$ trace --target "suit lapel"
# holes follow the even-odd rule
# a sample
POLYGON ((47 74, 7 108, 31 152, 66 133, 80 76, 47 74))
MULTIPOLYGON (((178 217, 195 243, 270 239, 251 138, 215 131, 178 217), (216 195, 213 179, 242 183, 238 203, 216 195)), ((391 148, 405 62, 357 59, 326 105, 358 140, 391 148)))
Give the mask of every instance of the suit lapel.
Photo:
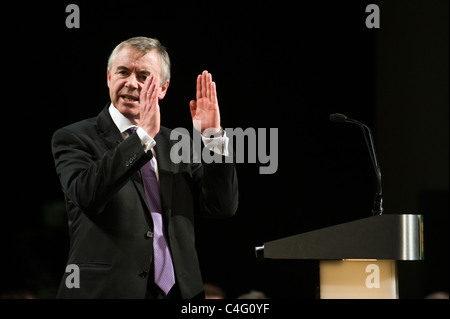
MULTIPOLYGON (((172 186, 174 165, 170 159, 170 141, 169 130, 165 128, 161 128, 160 132, 155 137, 156 144, 155 149, 156 159, 158 164, 158 168, 160 188, 161 203, 163 211, 164 222, 165 222, 167 226, 170 220, 172 196, 172 186)), ((97 125, 100 136, 108 148, 109 150, 114 148, 123 141, 122 135, 114 123, 108 111, 109 104, 97 117, 97 125)), ((137 171, 131 178, 131 180, 135 186, 142 200, 150 212, 140 174, 137 171)))
MULTIPOLYGON (((121 133, 117 127, 114 123, 108 111, 109 103, 106 108, 98 115, 97 120, 97 125, 100 137, 101 137, 108 149, 114 149, 119 144, 123 141, 123 137, 121 133)), ((135 186, 143 202, 146 206, 149 212, 150 210, 145 193, 145 192, 139 172, 134 173, 130 179, 135 186)))
POLYGON ((111 149, 115 147, 123 141, 123 137, 119 130, 114 123, 109 113, 108 109, 109 105, 104 108, 102 112, 98 115, 97 120, 97 126, 100 136, 103 140, 108 148, 111 149))

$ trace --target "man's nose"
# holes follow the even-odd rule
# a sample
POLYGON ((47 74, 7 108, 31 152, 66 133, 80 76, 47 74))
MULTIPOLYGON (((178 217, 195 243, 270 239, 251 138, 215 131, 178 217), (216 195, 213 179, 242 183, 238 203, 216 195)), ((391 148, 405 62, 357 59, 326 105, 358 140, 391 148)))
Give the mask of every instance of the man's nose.
POLYGON ((126 83, 125 86, 130 89, 138 89, 138 82, 136 76, 133 74, 131 74, 128 78, 126 83))

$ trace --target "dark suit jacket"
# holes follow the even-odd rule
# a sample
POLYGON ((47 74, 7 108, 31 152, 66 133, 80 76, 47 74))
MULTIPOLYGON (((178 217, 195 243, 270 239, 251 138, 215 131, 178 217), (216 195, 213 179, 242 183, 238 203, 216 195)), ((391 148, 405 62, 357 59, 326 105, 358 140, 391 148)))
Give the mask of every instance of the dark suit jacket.
MULTIPOLYGON (((72 273, 67 271, 63 277, 57 298, 145 298, 147 280, 153 280, 151 272, 152 256, 152 221, 138 169, 151 159, 151 152, 145 153, 136 133, 125 140, 115 125, 106 107, 97 117, 78 122, 55 131, 52 140, 52 150, 56 168, 65 198, 69 224, 70 248, 67 264, 77 264, 80 270, 80 288, 66 288, 66 277, 72 273)), ((174 164, 169 157, 171 146, 177 142, 169 139, 170 130, 162 126, 159 133, 155 138, 156 144, 155 149, 158 166, 164 222, 173 260, 176 278, 182 298, 191 298, 203 292, 202 281, 195 245, 194 230, 194 213, 214 217, 230 217, 236 212, 238 204, 238 186, 235 165, 231 163, 186 163, 174 164)))

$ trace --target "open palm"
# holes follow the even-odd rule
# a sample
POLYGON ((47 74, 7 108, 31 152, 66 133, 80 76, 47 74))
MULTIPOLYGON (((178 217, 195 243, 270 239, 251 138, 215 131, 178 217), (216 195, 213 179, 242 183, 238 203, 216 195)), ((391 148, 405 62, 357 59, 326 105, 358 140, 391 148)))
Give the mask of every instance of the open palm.
POLYGON ((220 131, 220 114, 217 97, 216 87, 215 82, 212 81, 212 75, 206 71, 205 71, 197 77, 196 100, 190 100, 190 109, 193 122, 194 128, 202 133, 208 128, 207 134, 213 134, 220 131))

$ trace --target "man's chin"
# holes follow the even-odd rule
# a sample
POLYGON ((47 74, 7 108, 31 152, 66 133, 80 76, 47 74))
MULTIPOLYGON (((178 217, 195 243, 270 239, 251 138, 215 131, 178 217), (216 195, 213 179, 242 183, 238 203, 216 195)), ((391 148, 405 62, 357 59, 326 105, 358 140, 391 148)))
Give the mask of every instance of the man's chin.
POLYGON ((139 117, 139 104, 137 103, 121 103, 121 101, 118 102, 116 107, 119 111, 121 113, 126 117, 130 119, 135 119, 139 117))

